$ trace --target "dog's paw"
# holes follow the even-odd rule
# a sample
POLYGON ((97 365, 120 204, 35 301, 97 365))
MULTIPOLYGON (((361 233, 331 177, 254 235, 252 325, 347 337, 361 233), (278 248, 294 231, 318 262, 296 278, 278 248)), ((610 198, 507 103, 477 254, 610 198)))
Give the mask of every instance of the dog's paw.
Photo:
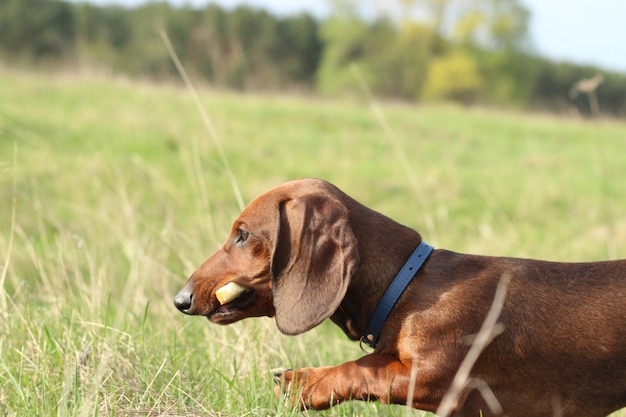
POLYGON ((328 371, 332 367, 323 367, 321 368, 308 368, 277 370, 273 371, 275 386, 275 394, 280 398, 284 397, 295 406, 296 405, 303 409, 310 408, 321 410, 326 409, 342 401, 329 383, 332 379, 328 377, 328 371))

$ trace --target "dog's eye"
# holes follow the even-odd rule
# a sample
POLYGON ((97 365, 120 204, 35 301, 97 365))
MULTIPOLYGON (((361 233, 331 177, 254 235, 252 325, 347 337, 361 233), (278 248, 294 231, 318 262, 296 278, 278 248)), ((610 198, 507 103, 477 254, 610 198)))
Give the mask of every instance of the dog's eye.
POLYGON ((250 233, 248 231, 240 229, 236 238, 235 242, 240 245, 246 242, 249 237, 250 233))

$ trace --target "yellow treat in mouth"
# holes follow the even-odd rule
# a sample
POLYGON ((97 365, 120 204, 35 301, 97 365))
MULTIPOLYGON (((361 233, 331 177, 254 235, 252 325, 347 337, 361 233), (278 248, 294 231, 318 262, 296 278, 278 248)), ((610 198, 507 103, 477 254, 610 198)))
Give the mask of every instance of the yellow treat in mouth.
POLYGON ((215 294, 218 300, 222 305, 227 303, 235 299, 245 292, 249 290, 248 288, 240 285, 234 282, 230 282, 217 290, 215 294))

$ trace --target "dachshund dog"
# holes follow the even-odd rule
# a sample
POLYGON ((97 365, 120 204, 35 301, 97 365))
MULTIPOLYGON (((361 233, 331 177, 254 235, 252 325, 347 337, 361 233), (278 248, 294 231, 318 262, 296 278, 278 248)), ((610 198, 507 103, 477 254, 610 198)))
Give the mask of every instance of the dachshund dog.
MULTIPOLYGON (((408 286, 401 288, 387 316, 383 316, 373 352, 342 365, 288 370, 277 374, 277 395, 289 388, 289 397, 305 408, 324 409, 347 400, 378 400, 384 403, 404 404, 426 411, 436 412, 492 306, 501 276, 509 278, 497 324, 499 331, 479 354, 450 410, 454 416, 491 416, 600 417, 626 406, 626 260, 586 263, 561 263, 536 260, 468 255, 437 249, 425 255, 422 266, 409 273, 408 286)), ((224 245, 201 265, 175 297, 175 306, 185 314, 206 316, 211 322, 225 325, 248 317, 273 316, 280 331, 290 336, 304 333, 329 317, 352 340, 362 340, 386 290, 422 241, 421 234, 359 203, 329 183, 318 179, 294 180, 269 190, 252 201, 236 220, 224 245), (236 289, 219 302, 218 293, 230 285, 236 289)))

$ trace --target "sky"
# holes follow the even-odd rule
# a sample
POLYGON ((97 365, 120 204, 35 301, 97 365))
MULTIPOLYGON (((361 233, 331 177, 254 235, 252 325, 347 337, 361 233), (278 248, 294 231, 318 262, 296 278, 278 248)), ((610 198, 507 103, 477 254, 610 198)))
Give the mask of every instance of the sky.
MULTIPOLYGON (((534 51, 540 55, 551 59, 598 66, 607 70, 626 73, 626 0, 520 0, 531 12, 529 27, 530 36, 534 51)), ((324 0, 169 0, 174 4, 191 4, 195 6, 201 6, 211 2, 230 8, 243 3, 262 8, 280 15, 291 14, 306 11, 321 17, 329 13, 329 3, 324 0)), ((99 4, 116 3, 130 6, 140 4, 146 0, 87 0, 99 4)))
POLYGON ((531 12, 530 31, 532 41, 538 53, 554 59, 569 60, 578 63, 597 65, 607 69, 626 73, 626 0, 521 0, 531 12))

